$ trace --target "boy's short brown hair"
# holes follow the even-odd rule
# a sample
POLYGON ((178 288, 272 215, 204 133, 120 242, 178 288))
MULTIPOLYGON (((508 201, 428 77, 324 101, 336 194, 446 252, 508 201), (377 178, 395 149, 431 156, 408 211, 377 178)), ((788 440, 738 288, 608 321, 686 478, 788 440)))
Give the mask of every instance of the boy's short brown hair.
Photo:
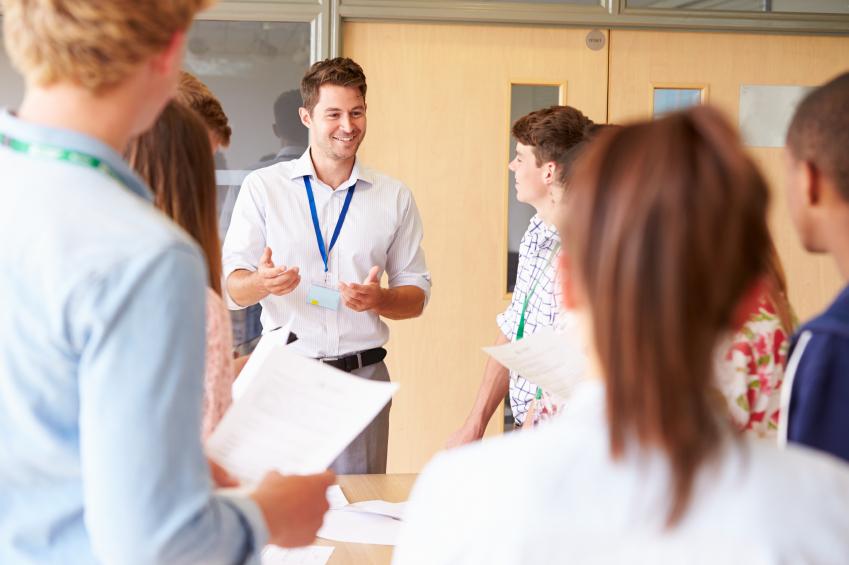
POLYGON ((328 59, 314 63, 302 79, 300 89, 304 106, 311 115, 319 99, 320 87, 325 84, 329 84, 346 87, 357 88, 365 101, 367 87, 365 75, 361 66, 349 58, 339 57, 328 59))
POLYGON ((1 0, 5 46, 14 66, 31 82, 43 87, 62 81, 74 83, 92 92, 102 91, 123 82, 142 61, 167 47, 176 32, 187 29, 198 11, 210 5, 213 0, 147 0, 141 3, 136 0, 1 0))
POLYGON ((180 103, 194 110, 202 120, 207 129, 212 133, 222 147, 228 147, 230 143, 232 132, 228 119, 219 100, 204 83, 192 74, 186 71, 181 71, 176 100, 180 103))
POLYGON ((529 113, 517 120, 512 127, 512 135, 520 143, 532 148, 538 167, 547 162, 555 162, 573 147, 582 142, 589 129, 593 126, 593 122, 578 110, 569 106, 552 106, 529 113))

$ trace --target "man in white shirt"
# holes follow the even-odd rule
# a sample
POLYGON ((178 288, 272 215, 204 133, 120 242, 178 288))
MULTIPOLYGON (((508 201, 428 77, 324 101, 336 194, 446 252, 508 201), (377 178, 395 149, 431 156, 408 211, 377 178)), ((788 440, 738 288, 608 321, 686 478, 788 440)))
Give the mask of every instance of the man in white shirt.
MULTIPOLYGON (((251 173, 241 187, 224 245, 224 273, 232 308, 242 308, 261 302, 264 331, 289 323, 299 338, 295 346, 304 354, 366 379, 389 381, 384 359, 388 328, 380 316, 398 320, 420 316, 429 295, 431 283, 421 245, 422 223, 410 190, 399 181, 364 167, 355 154, 366 133, 366 80, 361 67, 349 58, 335 58, 315 63, 302 80, 301 90, 304 106, 299 111, 302 122, 309 130, 310 147, 299 159, 278 163, 251 173), (380 276, 386 272, 389 288, 381 286, 380 276)), ((388 405, 331 467, 339 473, 385 473, 388 438, 388 405)))

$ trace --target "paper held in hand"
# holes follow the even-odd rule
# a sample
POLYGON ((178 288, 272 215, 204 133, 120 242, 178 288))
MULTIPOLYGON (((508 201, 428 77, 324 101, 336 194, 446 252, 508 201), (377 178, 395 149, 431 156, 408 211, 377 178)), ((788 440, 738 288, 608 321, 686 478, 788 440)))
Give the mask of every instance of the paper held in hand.
POLYGON ((262 348, 262 359, 258 359, 252 379, 225 415, 207 443, 207 454, 243 483, 256 483, 271 469, 284 474, 308 474, 322 472, 374 418, 387 403, 398 388, 398 384, 371 381, 355 377, 294 353, 293 349, 280 342, 262 348))
POLYGON ((566 401, 571 395, 574 388, 584 376, 587 366, 587 359, 575 324, 570 324, 567 329, 556 330, 552 327, 541 329, 535 333, 518 341, 497 346, 484 347, 483 350, 501 364, 552 395, 561 402, 566 401))

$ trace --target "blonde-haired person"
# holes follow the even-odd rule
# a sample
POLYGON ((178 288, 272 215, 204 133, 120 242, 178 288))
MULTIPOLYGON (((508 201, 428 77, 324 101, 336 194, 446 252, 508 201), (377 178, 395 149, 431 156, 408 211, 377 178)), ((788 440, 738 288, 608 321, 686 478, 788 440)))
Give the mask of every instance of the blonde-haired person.
POLYGON ((217 230, 215 208, 215 170, 206 129, 194 111, 177 102, 171 102, 160 115, 153 127, 130 143, 124 154, 130 165, 152 189, 154 205, 181 227, 199 244, 204 255, 208 274, 206 312, 206 363, 202 428, 202 438, 208 438, 232 402, 231 388, 235 377, 231 331, 228 311, 221 297, 221 251, 217 230))
POLYGON ((849 470, 836 459, 803 449, 780 451, 774 446, 740 437, 713 402, 714 354, 725 332, 741 324, 761 291, 769 238, 766 219, 768 188, 729 125, 715 110, 704 107, 603 133, 590 147, 577 165, 561 227, 565 242, 560 269, 564 300, 578 312, 588 346, 592 378, 578 387, 562 415, 531 433, 514 434, 440 455, 420 476, 410 500, 395 557, 396 564, 642 563, 654 565, 689 563, 840 563, 849 555, 849 470), (491 495, 510 484, 509 504, 491 495), (522 466, 504 466, 507 459, 533 462, 522 466))
POLYGON ((259 550, 268 540, 285 546, 310 543, 328 506, 323 494, 333 477, 284 477, 272 472, 250 495, 215 495, 200 440, 206 272, 202 255, 189 237, 150 205, 150 191, 120 157, 130 139, 149 128, 175 91, 187 30, 204 0, 1 0, 6 52, 26 80, 25 96, 17 112, 0 111, 0 184, 7 193, 0 211, 0 264, 16 266, 0 270, 0 291, 8 297, 0 323, 0 372, 3 376, 0 398, 0 562, 6 564, 92 562, 135 564, 259 562, 259 550))

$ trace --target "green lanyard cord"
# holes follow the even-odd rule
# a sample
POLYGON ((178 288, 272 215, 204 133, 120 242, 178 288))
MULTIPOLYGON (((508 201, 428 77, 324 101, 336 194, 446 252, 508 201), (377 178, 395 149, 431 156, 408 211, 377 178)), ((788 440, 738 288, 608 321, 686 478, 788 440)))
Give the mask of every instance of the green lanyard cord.
POLYGON ((37 158, 64 162, 97 170, 109 176, 123 185, 123 181, 119 176, 104 160, 81 152, 56 146, 19 140, 0 132, 0 147, 7 147, 11 150, 37 158))
POLYGON ((561 244, 558 242, 552 250, 544 267, 539 270, 536 277, 533 279, 531 288, 524 301, 521 313, 520 320, 516 335, 516 341, 521 340, 524 336, 527 308, 530 300, 534 294, 541 280, 543 274, 551 265, 553 260, 560 248, 561 244))

